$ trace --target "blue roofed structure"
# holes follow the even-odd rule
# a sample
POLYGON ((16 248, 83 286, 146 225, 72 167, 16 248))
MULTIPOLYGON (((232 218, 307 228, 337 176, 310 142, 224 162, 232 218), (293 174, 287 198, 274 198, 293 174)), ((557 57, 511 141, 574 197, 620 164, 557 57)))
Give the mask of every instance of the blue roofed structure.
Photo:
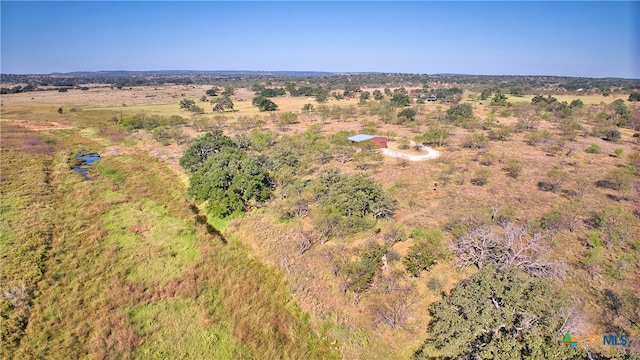
POLYGON ((355 135, 348 138, 351 141, 356 142, 360 142, 370 140, 376 137, 376 136, 364 134, 357 134, 359 135, 355 135))

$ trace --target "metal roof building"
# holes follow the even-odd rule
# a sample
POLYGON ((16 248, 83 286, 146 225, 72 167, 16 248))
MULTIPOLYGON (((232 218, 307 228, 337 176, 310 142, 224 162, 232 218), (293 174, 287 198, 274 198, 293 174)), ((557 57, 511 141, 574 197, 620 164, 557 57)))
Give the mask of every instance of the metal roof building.
POLYGON ((358 143, 366 141, 372 141, 377 144, 380 148, 387 148, 387 139, 384 137, 377 136, 365 134, 360 134, 349 137, 348 139, 353 142, 357 142, 358 143))

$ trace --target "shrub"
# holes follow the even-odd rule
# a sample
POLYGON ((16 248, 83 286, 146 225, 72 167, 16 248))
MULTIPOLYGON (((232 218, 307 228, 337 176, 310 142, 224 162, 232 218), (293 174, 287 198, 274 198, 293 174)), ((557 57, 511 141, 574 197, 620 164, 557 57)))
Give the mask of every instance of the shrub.
POLYGON ((259 111, 273 111, 277 110, 278 106, 274 102, 267 98, 262 96, 257 96, 252 99, 252 105, 258 107, 259 111))
POLYGON ((604 179, 596 182, 596 186, 608 188, 615 190, 626 190, 630 189, 633 183, 634 179, 634 171, 630 168, 617 168, 612 170, 606 175, 604 179))
POLYGON ((484 154, 483 154, 480 160, 480 162, 482 165, 489 166, 493 165, 497 160, 497 156, 494 154, 490 153, 486 153, 484 154))
POLYGON ((509 127, 503 127, 495 130, 490 131, 488 136, 490 140, 497 140, 504 141, 508 139, 513 130, 509 127))
POLYGON ((447 110, 446 115, 447 120, 453 122, 457 122, 466 119, 473 118, 473 107, 469 104, 457 104, 459 105, 454 105, 447 110))
POLYGON ((417 114, 416 110, 415 110, 412 108, 408 107, 400 111, 397 115, 397 116, 399 119, 404 118, 409 121, 414 121, 417 114))
POLYGON ((407 271, 414 277, 418 277, 423 270, 427 270, 436 263, 437 260, 443 256, 443 247, 442 243, 443 239, 443 235, 441 231, 437 229, 431 229, 427 230, 419 228, 412 229, 412 238, 417 239, 416 243, 410 247, 407 254, 402 261, 407 271))
POLYGON ((522 165, 520 161, 516 159, 511 159, 507 161, 505 170, 509 176, 513 178, 517 178, 520 174, 522 170, 522 165))
POLYGON ((614 150, 614 154, 615 152, 616 157, 620 158, 621 157, 623 152, 623 148, 617 148, 614 150))
POLYGON ((123 119, 122 126, 129 130, 140 129, 144 127, 144 119, 140 116, 136 115, 134 116, 128 116, 123 119))
POLYGON ((548 130, 544 130, 542 131, 538 131, 532 132, 530 133, 525 136, 525 140, 528 145, 535 146, 544 141, 552 136, 552 135, 548 130))
POLYGON ((613 141, 616 142, 620 140, 621 138, 621 134, 619 130, 615 129, 608 129, 605 134, 605 139, 609 141, 613 141))
POLYGON ((432 146, 442 146, 446 144, 447 140, 450 135, 446 129, 442 128, 437 128, 425 133, 421 136, 419 140, 425 145, 432 146))
POLYGON ((601 147, 598 145, 593 143, 589 145, 585 151, 588 153, 596 154, 600 154, 602 151, 601 147))
POLYGON ((471 183, 475 185, 482 186, 488 183, 488 179, 491 173, 489 169, 485 168, 481 168, 476 171, 471 179, 471 183))
POLYGON ((584 104, 581 99, 574 99, 576 100, 572 100, 572 102, 570 104, 570 108, 581 108, 585 105, 584 104))
POLYGON ((348 264, 345 270, 347 277, 347 288, 359 294, 365 292, 370 286, 373 281, 375 275, 382 265, 382 257, 386 252, 384 247, 374 242, 370 242, 365 249, 361 250, 359 255, 360 259, 356 262, 352 262, 348 264))
POLYGON ((488 144, 489 140, 484 134, 478 133, 477 133, 467 136, 463 144, 463 147, 466 148, 474 149, 485 148, 488 144))

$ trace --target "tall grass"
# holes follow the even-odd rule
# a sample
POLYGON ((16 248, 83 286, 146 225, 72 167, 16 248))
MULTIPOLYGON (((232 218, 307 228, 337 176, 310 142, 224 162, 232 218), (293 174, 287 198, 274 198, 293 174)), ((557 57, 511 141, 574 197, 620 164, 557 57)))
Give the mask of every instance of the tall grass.
POLYGON ((102 158, 90 172, 91 182, 70 170, 67 160, 69 151, 79 145, 100 151, 107 143, 94 132, 79 130, 53 136, 56 144, 49 153, 34 156, 21 148, 22 138, 16 134, 15 141, 3 141, 1 249, 2 259, 2 344, 0 356, 7 359, 42 358, 337 358, 335 350, 312 331, 305 317, 291 300, 287 286, 277 274, 252 258, 247 249, 236 243, 229 244, 196 220, 185 199, 184 185, 164 163, 134 150, 131 155, 102 158), (26 300, 17 301, 3 295, 9 289, 26 300), (21 295, 22 284, 26 285, 26 296, 21 295))

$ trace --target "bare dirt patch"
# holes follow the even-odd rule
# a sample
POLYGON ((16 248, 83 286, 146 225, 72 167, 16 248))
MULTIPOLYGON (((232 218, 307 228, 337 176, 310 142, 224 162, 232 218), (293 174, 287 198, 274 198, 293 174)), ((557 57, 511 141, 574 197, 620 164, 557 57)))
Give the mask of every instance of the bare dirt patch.
POLYGON ((2 121, 7 123, 20 126, 28 130, 33 131, 45 131, 66 130, 72 129, 75 127, 55 122, 40 122, 36 123, 24 120, 12 120, 8 121, 2 121))

